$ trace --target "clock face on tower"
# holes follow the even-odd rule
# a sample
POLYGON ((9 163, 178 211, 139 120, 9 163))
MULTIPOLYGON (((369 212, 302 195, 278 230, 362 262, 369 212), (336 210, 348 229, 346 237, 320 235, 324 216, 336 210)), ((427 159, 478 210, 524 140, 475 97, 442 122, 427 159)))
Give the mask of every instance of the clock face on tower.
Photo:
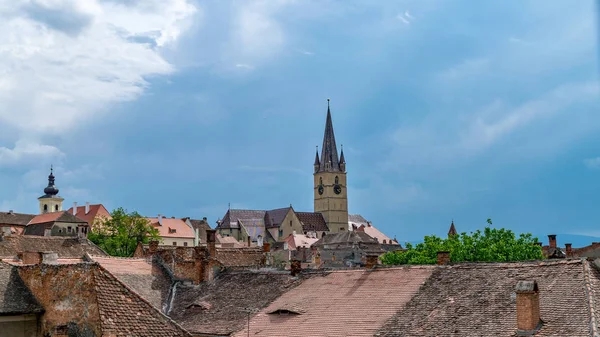
POLYGON ((321 196, 323 194, 324 190, 324 189, 323 185, 319 185, 318 188, 318 192, 321 196))
POLYGON ((336 194, 340 194, 341 192, 341 186, 336 184, 335 186, 334 184, 334 193, 336 194))

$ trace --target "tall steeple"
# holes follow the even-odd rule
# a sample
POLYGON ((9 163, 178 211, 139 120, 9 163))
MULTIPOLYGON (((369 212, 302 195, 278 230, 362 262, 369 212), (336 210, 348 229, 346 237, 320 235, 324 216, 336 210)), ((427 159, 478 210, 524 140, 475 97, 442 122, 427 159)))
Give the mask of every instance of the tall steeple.
POLYGON ((330 99, 327 99, 328 105, 326 124, 324 134, 323 143, 320 162, 320 167, 318 172, 337 172, 341 171, 340 168, 337 149, 331 115, 330 108, 330 99))
POLYGON ((327 116, 323 141, 323 144, 319 158, 318 148, 314 165, 314 212, 321 213, 328 227, 331 232, 340 232, 348 230, 348 212, 346 164, 343 152, 338 156, 332 121, 329 99, 328 100, 327 116))

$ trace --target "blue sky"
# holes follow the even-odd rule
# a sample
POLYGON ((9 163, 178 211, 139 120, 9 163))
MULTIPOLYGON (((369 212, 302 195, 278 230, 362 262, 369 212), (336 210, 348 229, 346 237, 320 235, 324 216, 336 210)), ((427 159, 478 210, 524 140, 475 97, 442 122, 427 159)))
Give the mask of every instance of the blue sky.
POLYGON ((593 1, 313 1, 71 0, 14 2, 0 0, 0 30, 0 62, 0 209, 35 213, 51 162, 56 168, 57 184, 66 203, 103 203, 110 209, 121 206, 148 215, 207 217, 212 224, 226 212, 228 203, 235 208, 272 209, 292 204, 296 210, 312 211, 312 167, 315 145, 322 143, 327 97, 331 99, 337 143, 344 144, 348 173, 350 212, 362 214, 387 234, 401 241, 415 241, 428 234, 445 234, 453 218, 460 232, 482 228, 489 217, 495 225, 542 236, 553 233, 600 236, 600 135, 597 7, 593 1))

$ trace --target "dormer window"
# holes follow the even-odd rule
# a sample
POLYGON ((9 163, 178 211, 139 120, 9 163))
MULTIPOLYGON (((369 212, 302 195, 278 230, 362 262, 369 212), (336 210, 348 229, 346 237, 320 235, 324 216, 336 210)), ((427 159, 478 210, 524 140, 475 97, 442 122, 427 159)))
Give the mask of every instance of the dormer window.
POLYGON ((176 229, 174 228, 170 228, 169 226, 168 231, 170 234, 175 233, 176 233, 176 229))

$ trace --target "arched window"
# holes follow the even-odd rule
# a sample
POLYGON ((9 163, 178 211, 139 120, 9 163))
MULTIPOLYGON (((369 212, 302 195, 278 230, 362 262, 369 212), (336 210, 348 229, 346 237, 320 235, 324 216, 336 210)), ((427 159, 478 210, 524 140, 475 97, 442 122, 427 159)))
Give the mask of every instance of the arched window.
POLYGON ((321 186, 323 183, 322 177, 318 178, 320 179, 319 182, 321 186))
POLYGON ((46 204, 44 204, 43 208, 44 212, 47 212, 48 210, 48 205, 46 204))
POLYGON ((55 205, 55 211, 58 211, 59 210, 59 206, 57 205, 55 205))
POLYGON ((337 175, 335 178, 335 184, 339 184, 339 179, 337 175))

